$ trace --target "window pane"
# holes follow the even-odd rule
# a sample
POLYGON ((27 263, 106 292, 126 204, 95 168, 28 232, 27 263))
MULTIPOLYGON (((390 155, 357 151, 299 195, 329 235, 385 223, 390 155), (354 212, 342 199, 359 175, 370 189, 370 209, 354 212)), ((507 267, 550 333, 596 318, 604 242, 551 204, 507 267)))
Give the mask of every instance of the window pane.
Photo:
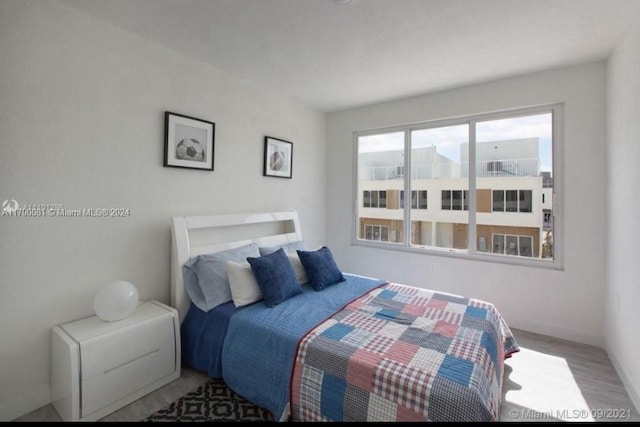
POLYGON ((531 201, 532 197, 532 191, 530 190, 520 190, 519 193, 519 212, 532 212, 532 205, 531 201))
POLYGON ((365 239, 370 240, 372 240, 373 232, 372 226, 368 225, 366 225, 365 228, 365 239))
POLYGON ((553 141, 552 112, 481 121, 476 124, 476 179, 478 203, 480 203, 480 189, 492 189, 492 212, 479 210, 476 216, 477 227, 476 232, 478 236, 488 236, 494 231, 502 232, 505 237, 504 253, 517 256, 553 259, 553 222, 548 220, 552 217, 553 208, 553 141), (493 212, 506 212, 515 213, 496 217, 493 212))
POLYGON ((403 210, 404 166, 405 153, 404 148, 405 132, 392 132, 357 137, 357 147, 358 157, 357 162, 358 190, 357 194, 362 194, 363 202, 358 204, 357 220, 362 234, 357 235, 358 239, 381 240, 385 234, 389 242, 403 243, 403 222, 404 214, 403 210), (367 207, 364 199, 366 190, 370 192, 370 202, 367 207), (374 228, 368 229, 362 225, 366 223, 377 224, 374 228), (387 229, 384 235, 381 230, 387 229))
POLYGON ((379 207, 382 208, 386 208, 387 206, 387 198, 386 200, 387 195, 386 191, 380 191, 379 194, 379 207))
POLYGON ((451 210, 451 191, 449 190, 442 190, 441 193, 441 209, 444 210, 451 210))
POLYGON ((507 235, 505 239, 505 254, 510 255, 518 255, 518 238, 517 236, 513 236, 507 235))
POLYGON ((504 235, 496 234, 494 235, 493 236, 493 253, 502 254, 504 254, 504 235))
POLYGON ((381 230, 381 240, 386 242, 387 240, 388 242, 388 227, 382 227, 381 230))
POLYGON ((505 210, 508 212, 516 212, 518 211, 517 206, 518 208, 518 191, 516 190, 506 190, 505 193, 505 210))
POLYGON ((405 205, 404 204, 404 192, 402 189, 400 192, 400 208, 403 209, 404 209, 405 205))
POLYGON ((483 252, 487 252, 487 240, 485 236, 480 236, 479 238, 478 251, 483 252))
POLYGON ((371 198, 370 191, 364 191, 363 194, 363 207, 371 207, 371 198))
POLYGON ((519 255, 521 256, 532 257, 532 238, 530 237, 524 236, 520 236, 519 239, 520 248, 520 252, 519 255))
POLYGON ((504 212, 504 191, 502 190, 494 190, 493 193, 493 200, 492 211, 495 212, 504 212))
POLYGON ((452 190, 452 209, 455 210, 462 210, 462 204, 463 206, 462 199, 462 191, 458 190, 454 190, 453 192, 452 190))
POLYGON ((412 130, 411 135, 411 189, 418 192, 417 202, 412 211, 411 241, 413 245, 461 249, 468 250, 468 213, 462 211, 462 206, 458 212, 451 212, 451 189, 468 189, 468 173, 469 127, 466 123, 461 125, 437 127, 426 129, 412 130), (427 196, 430 192, 435 198, 436 205, 427 210, 427 196), (437 198, 441 198, 439 207, 437 198), (422 193, 425 197, 423 203, 422 193))
POLYGON ((464 206, 464 210, 468 210, 469 208, 469 199, 468 190, 466 190, 463 192, 464 206))
POLYGON ((372 191, 371 194, 371 207, 373 208, 377 208, 378 206, 378 191, 372 191))
POLYGON ((428 209, 427 198, 427 191, 425 190, 421 191, 419 191, 419 201, 418 208, 421 209, 428 209))

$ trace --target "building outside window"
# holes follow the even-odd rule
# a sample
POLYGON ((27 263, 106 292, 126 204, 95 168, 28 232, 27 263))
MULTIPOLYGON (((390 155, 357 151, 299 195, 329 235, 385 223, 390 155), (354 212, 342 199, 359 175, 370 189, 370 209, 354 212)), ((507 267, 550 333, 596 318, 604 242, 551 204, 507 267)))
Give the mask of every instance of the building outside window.
POLYGON ((464 255, 500 256, 509 255, 526 263, 534 259, 554 264, 554 236, 557 243, 554 203, 559 196, 554 185, 561 171, 554 169, 554 156, 558 133, 560 105, 530 109, 524 109, 361 132, 355 133, 357 178, 355 183, 360 200, 355 218, 357 224, 354 242, 383 241, 399 249, 434 251, 445 249, 464 255), (386 240, 372 228, 366 228, 365 223, 388 227, 386 240), (410 194, 410 201, 405 204, 405 194, 410 194))

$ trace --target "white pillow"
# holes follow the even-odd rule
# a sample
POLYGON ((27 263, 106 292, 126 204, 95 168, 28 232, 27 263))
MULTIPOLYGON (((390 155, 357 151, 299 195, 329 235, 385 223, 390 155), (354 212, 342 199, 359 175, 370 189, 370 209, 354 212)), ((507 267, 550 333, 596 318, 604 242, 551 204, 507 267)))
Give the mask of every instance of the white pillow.
POLYGON ((237 307, 244 306, 262 300, 263 296, 249 263, 247 262, 240 263, 232 261, 226 261, 227 271, 233 303, 237 307))
POLYGON ((293 267, 297 278, 298 282, 302 284, 309 282, 306 272, 296 252, 292 254, 288 254, 287 256, 293 267))

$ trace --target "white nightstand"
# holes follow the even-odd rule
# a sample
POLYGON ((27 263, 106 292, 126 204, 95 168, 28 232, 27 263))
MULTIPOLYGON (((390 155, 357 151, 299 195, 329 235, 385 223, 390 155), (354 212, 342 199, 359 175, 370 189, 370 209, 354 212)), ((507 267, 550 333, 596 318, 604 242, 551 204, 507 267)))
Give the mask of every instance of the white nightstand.
POLYGON ((95 421, 134 401, 179 377, 181 364, 179 315, 176 310, 154 300, 139 303, 134 312, 125 319, 113 322, 106 322, 94 316, 54 327, 52 331, 51 399, 54 407, 64 421, 95 421))

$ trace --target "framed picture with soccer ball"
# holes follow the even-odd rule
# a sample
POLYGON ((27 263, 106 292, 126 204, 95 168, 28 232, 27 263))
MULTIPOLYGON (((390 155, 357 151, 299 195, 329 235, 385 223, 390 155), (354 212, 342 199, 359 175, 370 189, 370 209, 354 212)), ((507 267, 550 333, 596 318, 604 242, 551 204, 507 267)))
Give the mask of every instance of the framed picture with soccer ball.
POLYGON ((264 143, 264 176, 268 176, 286 178, 292 178, 292 154, 293 146, 292 142, 287 141, 280 139, 267 136, 266 135, 264 143))
POLYGON ((172 167, 207 170, 214 171, 215 123, 167 111, 165 114, 165 140, 164 167, 172 167))

